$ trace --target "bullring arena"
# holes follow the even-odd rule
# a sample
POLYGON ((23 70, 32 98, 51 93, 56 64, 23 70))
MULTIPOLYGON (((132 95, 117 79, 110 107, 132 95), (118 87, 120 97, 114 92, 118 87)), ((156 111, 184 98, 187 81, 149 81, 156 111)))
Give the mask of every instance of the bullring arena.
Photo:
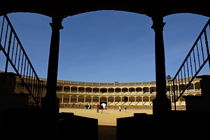
MULTIPOLYGON (((152 114, 152 101, 156 95, 156 82, 149 82, 127 83, 92 83, 84 82, 62 81, 57 81, 57 95, 59 99, 60 105, 60 112, 70 112, 75 114, 73 115, 84 116, 90 118, 94 118, 98 120, 98 136, 100 140, 104 140, 112 138, 114 140, 117 138, 116 134, 117 118, 131 117, 134 116, 134 113, 141 113, 152 114), (103 103, 105 102, 107 104, 106 109, 103 110, 103 112, 97 112, 97 104, 103 103), (86 106, 92 106, 89 110, 86 106), (119 107, 122 107, 120 112, 119 107)), ((198 96, 201 94, 200 87, 200 80, 196 78, 188 88, 185 95, 191 95, 198 96)), ((170 100, 173 101, 173 89, 170 83, 167 83, 167 95, 170 100)), ((183 97, 177 103, 177 108, 180 109, 185 110, 185 102, 183 97)))
MULTIPOLYGON (((143 113, 152 114, 152 101, 156 95, 156 84, 154 81, 150 82, 121 83, 116 82, 114 83, 97 83, 85 82, 63 81, 59 80, 57 83, 57 97, 59 98, 60 106, 60 112, 71 112, 77 115, 89 117, 93 118, 97 118, 99 125, 116 125, 116 118, 124 117, 133 116, 134 113, 143 113), (96 108, 97 104, 101 103, 106 103, 107 105, 105 110, 101 113, 97 113, 96 108), (89 105, 92 109, 86 109, 85 106, 89 105), (121 107, 123 111, 119 111, 119 107, 121 107), (123 108, 126 107, 126 110, 123 108)), ((186 96, 189 95, 199 96, 201 94, 200 87, 200 81, 198 77, 190 85, 185 93, 186 96)), ((172 86, 168 81, 167 86, 167 95, 169 99, 173 102, 173 90, 172 86)), ((185 101, 182 97, 176 104, 178 109, 185 109, 185 101)))

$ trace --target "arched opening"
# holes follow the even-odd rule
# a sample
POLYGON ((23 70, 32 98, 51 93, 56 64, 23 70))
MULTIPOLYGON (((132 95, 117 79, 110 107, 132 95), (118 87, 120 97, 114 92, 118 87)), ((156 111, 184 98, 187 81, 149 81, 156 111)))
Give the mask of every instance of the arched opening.
POLYGON ((137 96, 136 99, 137 102, 141 102, 142 101, 142 97, 141 96, 137 96))
POLYGON ((86 90, 86 92, 92 92, 92 88, 87 87, 86 90))
POLYGON ((107 93, 107 88, 101 88, 100 91, 102 93, 107 93))
POLYGON ((200 82, 196 82, 198 83, 195 83, 195 89, 198 90, 200 89, 200 82))
POLYGON ((134 92, 136 90, 133 88, 129 88, 129 92, 134 92))
POLYGON ((129 99, 130 102, 134 102, 135 101, 135 97, 134 96, 130 96, 129 99))
POLYGON ((86 96, 85 99, 86 102, 91 103, 91 96, 86 96))
POLYGON ((110 96, 112 97, 108 97, 108 102, 114 102, 114 97, 110 96))
POLYGON ((78 88, 76 87, 71 87, 71 92, 77 92, 78 90, 78 88))
POLYGON ((108 88, 108 92, 111 93, 115 92, 114 91, 114 88, 108 88))
POLYGON ((76 95, 72 95, 71 98, 71 103, 76 103, 77 101, 77 96, 76 95))
POLYGON ((99 92, 99 88, 93 88, 93 92, 96 92, 94 93, 99 92))
POLYGON ((115 88, 115 92, 121 92, 121 88, 115 88))
POLYGON ((97 96, 93 96, 93 102, 98 103, 99 101, 99 97, 97 96))
POLYGON ((107 102, 107 97, 103 96, 100 97, 100 102, 107 102))
POLYGON ((78 90, 80 92, 84 92, 84 87, 79 87, 78 90))
POLYGON ((56 87, 57 92, 62 92, 62 86, 57 86, 57 89, 56 87))
POLYGON ((152 93, 156 92, 156 87, 150 87, 150 93, 152 93))
POLYGON ((115 98, 115 102, 121 102, 121 97, 117 96, 115 98))
POLYGON ((187 89, 190 90, 194 90, 194 85, 191 83, 188 87, 187 89))
POLYGON ((126 96, 124 96, 123 99, 124 102, 127 102, 128 101, 128 97, 126 96))
POLYGON ((78 101, 79 103, 83 103, 84 101, 84 96, 83 95, 79 95, 78 97, 78 101))
POLYGON ((143 93, 149 92, 149 87, 143 87, 143 93))
POLYGON ((122 88, 122 92, 128 92, 128 88, 122 88))
POLYGON ((68 86, 64 86, 64 92, 70 92, 70 87, 68 86))
POLYGON ((142 90, 142 88, 141 87, 137 87, 136 90, 137 92, 141 92, 142 90))

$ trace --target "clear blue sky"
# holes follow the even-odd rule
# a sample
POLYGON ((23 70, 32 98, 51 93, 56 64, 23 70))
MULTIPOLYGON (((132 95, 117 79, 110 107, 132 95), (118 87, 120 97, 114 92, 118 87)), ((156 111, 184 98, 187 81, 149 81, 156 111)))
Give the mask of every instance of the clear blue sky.
MULTIPOLYGON (((155 81, 155 66, 154 37, 154 33, 151 28, 152 24, 152 20, 147 16, 135 13, 116 11, 97 11, 74 15, 63 20, 63 29, 61 31, 58 78, 60 80, 80 81, 89 82, 132 82, 155 81)), ((208 17, 192 14, 176 14, 165 17, 164 20, 166 24, 164 28, 165 52, 166 58, 166 73, 173 77, 196 39, 198 35, 207 21, 208 17)), ((17 13, 8 15, 27 53, 39 76, 45 78, 47 77, 47 72, 49 52, 50 40, 51 35, 50 18, 42 15, 26 13, 17 13)), ((2 67, 2 62, 0 67, 2 67)))

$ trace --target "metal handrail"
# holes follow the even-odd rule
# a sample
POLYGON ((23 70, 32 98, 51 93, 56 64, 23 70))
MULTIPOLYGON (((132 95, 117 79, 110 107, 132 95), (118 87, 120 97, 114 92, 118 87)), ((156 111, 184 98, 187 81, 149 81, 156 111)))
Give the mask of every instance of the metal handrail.
POLYGON ((24 49, 22 44, 9 19, 7 15, 2 16, 2 21, 0 35, 0 49, 4 54, 6 58, 5 73, 7 73, 8 68, 8 64, 10 64, 21 80, 23 84, 30 94, 34 100, 36 104, 40 104, 41 100, 42 87, 43 87, 42 81, 39 78, 29 58, 24 49))
POLYGON ((192 82, 196 77, 201 70, 208 61, 210 66, 210 58, 209 47, 208 38, 210 38, 210 19, 209 19, 200 33, 192 47, 181 65, 177 72, 172 80, 173 89, 174 95, 174 99, 173 101, 176 109, 176 103, 182 96, 186 90, 192 82), (208 35, 207 33, 209 33, 209 36, 208 35))

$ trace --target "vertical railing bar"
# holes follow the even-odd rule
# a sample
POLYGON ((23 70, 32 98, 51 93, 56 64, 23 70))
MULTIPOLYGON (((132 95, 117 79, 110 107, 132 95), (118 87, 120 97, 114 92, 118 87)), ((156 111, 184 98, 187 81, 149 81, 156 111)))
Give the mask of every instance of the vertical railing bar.
POLYGON ((15 36, 14 35, 12 46, 12 54, 11 59, 13 63, 13 61, 14 49, 15 40, 15 36))
POLYGON ((33 82, 32 86, 33 90, 32 88, 32 93, 36 98, 35 93, 35 78, 33 74, 33 82))
POLYGON ((18 68, 17 68, 19 72, 20 63, 20 61, 21 53, 22 53, 20 49, 19 51, 18 58, 18 68))
POLYGON ((25 58, 24 61, 25 59, 24 64, 24 70, 23 77, 26 81, 26 64, 27 62, 25 58))
POLYGON ((187 61, 187 71, 188 83, 190 81, 190 77, 189 66, 189 58, 187 61))
MULTIPOLYGON (((31 70, 29 66, 29 77, 28 77, 28 86, 31 93, 31 70)), ((30 66, 30 65, 29 65, 30 66)))
POLYGON ((9 25, 7 23, 6 30, 6 34, 4 42, 4 46, 3 46, 5 50, 6 46, 7 40, 8 29, 9 25))
POLYGON ((8 65, 9 61, 8 59, 10 51, 11 41, 12 35, 12 31, 10 29, 9 41, 8 41, 7 54, 8 57, 6 59, 5 69, 5 73, 7 73, 8 69, 8 65))
POLYGON ((186 81, 186 69, 184 64, 183 68, 184 74, 183 72, 184 76, 184 86, 185 86, 187 82, 186 81))
MULTIPOLYGON (((180 73, 181 75, 181 88, 182 90, 183 81, 183 77, 182 68, 180 72, 182 73, 180 73)), ((181 93, 181 90, 180 91, 181 93)))
POLYGON ((199 67, 201 66, 200 61, 200 57, 199 53, 198 44, 196 44, 197 54, 198 59, 198 63, 199 67))
POLYGON ((23 65, 24 55, 22 55, 21 62, 20 68, 21 66, 20 71, 20 73, 22 77, 22 73, 23 65))
POLYGON ((196 62, 195 53, 193 48, 193 55, 195 67, 195 73, 197 71, 196 62))
POLYGON ((34 84, 34 90, 35 88, 34 92, 36 99, 37 97, 37 81, 38 80, 34 79, 35 83, 34 84))
MULTIPOLYGON (((32 70, 30 65, 30 90, 31 90, 31 93, 32 93, 32 75, 33 73, 32 73, 32 70)), ((33 94, 32 94, 33 95, 33 94)))
POLYGON ((27 67, 28 69, 28 64, 26 60, 26 66, 25 79, 25 83, 28 88, 28 71, 27 67))
POLYGON ((203 63, 205 60, 205 59, 204 56, 205 58, 204 53, 202 40, 202 36, 200 39, 201 50, 202 52, 203 63))
POLYGON ((174 84, 175 81, 173 79, 172 83, 173 81, 173 90, 174 94, 173 99, 174 105, 174 109, 176 112, 176 95, 175 82, 174 84))
POLYGON ((17 57, 18 52, 19 50, 18 43, 17 41, 16 47, 15 56, 15 60, 14 64, 16 67, 17 57))
POLYGON ((4 27, 5 17, 3 16, 2 24, 1 29, 0 42, 1 44, 2 40, 3 33, 4 29, 3 31, 4 27))
POLYGON ((26 77, 26 83, 27 87, 28 85, 29 75, 28 77, 29 73, 29 69, 28 71, 29 65, 28 61, 27 63, 27 67, 26 74, 27 79, 26 77))
POLYGON ((192 61, 191 54, 190 56, 190 61, 191 73, 191 77, 193 77, 193 72, 192 61))

